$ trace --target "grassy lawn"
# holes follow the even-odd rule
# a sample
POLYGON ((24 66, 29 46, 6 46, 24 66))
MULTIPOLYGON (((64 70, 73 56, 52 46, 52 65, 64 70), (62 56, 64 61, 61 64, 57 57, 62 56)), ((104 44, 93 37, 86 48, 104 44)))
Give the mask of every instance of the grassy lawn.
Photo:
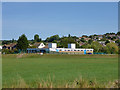
POLYGON ((36 54, 31 54, 27 55, 23 55, 23 56, 18 58, 18 55, 4 55, 2 56, 3 76, 3 87, 10 87, 15 84, 16 84, 17 80, 18 80, 21 78, 31 87, 37 87, 36 82, 40 82, 41 80, 46 81, 50 80, 55 85, 63 85, 67 82, 71 83, 75 80, 80 78, 81 77, 89 81, 95 80, 99 83, 104 84, 102 83, 107 83, 110 81, 118 80, 118 56, 116 55, 45 55, 41 56, 36 54))

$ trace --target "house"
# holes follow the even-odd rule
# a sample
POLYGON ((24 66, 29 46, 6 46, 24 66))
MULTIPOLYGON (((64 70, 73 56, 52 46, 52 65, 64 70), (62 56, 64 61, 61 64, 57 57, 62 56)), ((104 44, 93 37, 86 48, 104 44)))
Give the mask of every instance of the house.
POLYGON ((91 39, 92 38, 84 38, 85 41, 87 41, 91 39))
POLYGON ((80 39, 84 37, 79 37, 79 39, 80 39))
POLYGON ((44 48, 45 47, 44 43, 34 43, 33 47, 34 46, 36 46, 36 48, 44 48))
POLYGON ((104 46, 106 46, 105 43, 107 41, 99 41, 97 42, 104 46))
MULTIPOLYGON (((49 47, 49 50, 50 52, 58 52, 58 53, 68 53, 68 54, 93 54, 93 49, 85 49, 85 48, 76 48, 76 45, 73 43, 68 44, 68 48, 57 48, 57 44, 54 43, 50 43, 51 47, 49 47), (55 46, 56 45, 56 46, 55 46), (56 48, 55 48, 56 47, 56 48)), ((48 46, 49 46, 49 43, 48 46)))
POLYGON ((87 43, 81 42, 80 41, 79 46, 85 45, 87 43))
POLYGON ((12 43, 8 45, 4 44, 6 45, 3 45, 2 49, 8 49, 12 50, 16 48, 16 43, 12 43))
POLYGON ((51 52, 63 53, 74 54, 93 54, 93 49, 77 48, 76 49, 76 45, 74 43, 68 44, 68 48, 57 48, 57 44, 55 43, 48 43, 48 47, 44 48, 46 47, 40 48, 27 48, 27 53, 38 53, 51 52))
POLYGON ((103 35, 98 35, 97 34, 96 39, 98 38, 98 40, 101 40, 103 37, 103 35))
POLYGON ((116 42, 112 40, 108 40, 110 41, 111 44, 111 42, 115 43, 116 42))
POLYGON ((117 38, 120 39, 120 35, 117 35, 117 38))

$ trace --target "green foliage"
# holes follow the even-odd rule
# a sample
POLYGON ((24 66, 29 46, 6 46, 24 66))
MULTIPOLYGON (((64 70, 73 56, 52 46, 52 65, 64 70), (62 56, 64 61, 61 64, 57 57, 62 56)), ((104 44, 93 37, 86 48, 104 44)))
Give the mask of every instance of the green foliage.
POLYGON ((102 50, 102 45, 96 41, 97 42, 92 42, 91 44, 91 48, 95 49, 94 50, 94 52, 101 52, 102 50))
POLYGON ((116 39, 116 36, 111 37, 114 39, 116 39))
POLYGON ((90 35, 89 38, 94 39, 94 35, 90 35))
POLYGON ((36 42, 40 42, 41 41, 41 37, 40 39, 38 34, 37 34, 35 35, 34 36, 34 41, 36 42))
MULTIPOLYGON (((61 85, 65 86, 67 82, 69 86, 72 81, 77 80, 80 82, 80 79, 78 79, 81 75, 85 80, 86 81, 90 81, 96 79, 96 81, 103 85, 105 85, 110 81, 116 81, 114 80, 118 79, 118 56, 116 55, 43 55, 43 56, 36 54, 25 54, 20 58, 16 58, 22 54, 17 54, 19 55, 2 55, 2 66, 3 64, 2 71, 2 82, 3 88, 13 87, 14 86, 18 84, 14 82, 18 82, 19 78, 17 77, 21 77, 28 86, 30 88, 38 88, 38 84, 39 86, 43 84, 47 85, 43 88, 46 88, 48 85, 49 84, 61 87, 62 89, 61 85), (52 82, 48 83, 48 82, 50 78, 52 82), (46 79, 46 83, 41 81, 45 81, 46 79), (53 82, 52 84, 50 83, 53 82)), ((21 86, 24 85, 21 80, 21 86)), ((81 85, 83 83, 78 83, 78 85, 81 85)), ((105 87, 100 87, 103 88, 105 87)))
POLYGON ((116 35, 120 35, 120 31, 116 33, 118 34, 116 35))
POLYGON ((38 48, 35 46, 28 46, 28 48, 38 48))
POLYGON ((82 42, 86 42, 83 37, 82 39, 81 37, 80 41, 82 42))
POLYGON ((88 39, 88 44, 90 44, 94 41, 91 39, 89 41, 88 39))
POLYGON ((105 36, 110 35, 114 35, 116 33, 111 32, 113 33, 108 33, 104 34, 105 36))
POLYGON ((17 49, 10 50, 8 49, 2 49, 2 54, 14 54, 19 53, 17 49))
POLYGON ((108 43, 110 43, 110 41, 108 40, 106 40, 105 45, 108 43))
POLYGON ((106 38, 103 38, 99 41, 106 41, 106 38))
POLYGON ((115 43, 120 44, 120 40, 119 39, 115 41, 115 43))
POLYGON ((56 35, 49 37, 44 41, 49 42, 53 42, 55 40, 59 41, 58 40, 60 39, 59 35, 56 35))
POLYGON ((107 36, 107 39, 111 39, 111 37, 109 36, 107 36))
POLYGON ((61 46, 59 47, 62 47, 67 48, 69 43, 76 43, 74 39, 71 37, 67 38, 69 37, 65 37, 61 39, 60 44, 61 46))
POLYGON ((86 35, 82 35, 82 37, 89 37, 86 35))
POLYGON ((13 39, 11 40, 4 40, 2 41, 2 45, 7 44, 14 43, 18 42, 17 41, 13 39))
POLYGON ((106 46, 106 47, 109 51, 109 53, 114 54, 118 53, 118 47, 115 43, 111 42, 113 43, 108 43, 106 46))
POLYGON ((22 50, 22 51, 26 50, 29 45, 28 43, 27 36, 26 38, 25 34, 24 34, 20 36, 17 42, 17 48, 18 50, 22 50))
POLYGON ((68 37, 71 37, 70 33, 69 35, 68 33, 68 37))
POLYGON ((91 48, 91 44, 85 44, 80 47, 82 48, 91 48))

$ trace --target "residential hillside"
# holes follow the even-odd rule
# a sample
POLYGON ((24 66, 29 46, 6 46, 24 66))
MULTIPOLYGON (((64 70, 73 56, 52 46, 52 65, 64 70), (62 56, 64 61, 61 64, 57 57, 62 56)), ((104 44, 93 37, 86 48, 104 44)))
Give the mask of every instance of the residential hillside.
MULTIPOLYGON (((118 33, 108 33, 101 35, 96 35, 96 34, 88 36, 87 35, 83 35, 80 37, 75 36, 71 36, 69 33, 68 36, 65 36, 59 37, 59 35, 54 35, 50 37, 48 37, 44 40, 41 39, 38 34, 34 35, 34 39, 32 40, 27 40, 27 38, 24 34, 25 39, 27 43, 26 49, 29 48, 36 48, 41 47, 43 46, 39 46, 42 42, 44 45, 44 47, 47 47, 48 43, 57 43, 57 47, 60 48, 67 48, 69 43, 74 43, 76 44, 76 48, 93 48, 94 50, 94 52, 98 53, 102 52, 103 53, 118 53, 118 47, 120 43, 120 32, 116 32, 118 33)), ((19 44, 18 46, 18 41, 21 42, 22 38, 21 40, 17 40, 11 39, 13 40, 2 40, 2 47, 4 52, 6 52, 6 51, 11 53, 12 51, 12 53, 16 52, 17 53, 20 49, 22 50, 19 46, 18 48, 19 44)), ((22 46, 21 44, 20 46, 22 46)), ((23 47, 25 47, 24 45, 23 47)))

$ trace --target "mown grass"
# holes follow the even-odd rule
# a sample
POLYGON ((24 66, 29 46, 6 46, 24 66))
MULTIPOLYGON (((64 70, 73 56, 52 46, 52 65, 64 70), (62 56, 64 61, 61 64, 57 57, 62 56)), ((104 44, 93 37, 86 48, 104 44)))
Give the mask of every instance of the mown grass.
POLYGON ((20 55, 4 55, 2 56, 3 66, 3 88, 6 87, 95 87, 105 87, 105 85, 108 86, 116 80, 118 80, 118 56, 116 55, 41 55, 43 56, 36 54, 26 54, 19 57, 18 56, 20 55), (86 84, 82 86, 78 85, 74 85, 77 83, 76 81, 83 84, 83 80, 86 84), (95 85, 90 85, 89 86, 90 82, 95 82, 95 85), (82 77, 82 79, 80 78, 78 77, 82 77), (48 85, 48 86, 46 85, 47 83, 48 85))

